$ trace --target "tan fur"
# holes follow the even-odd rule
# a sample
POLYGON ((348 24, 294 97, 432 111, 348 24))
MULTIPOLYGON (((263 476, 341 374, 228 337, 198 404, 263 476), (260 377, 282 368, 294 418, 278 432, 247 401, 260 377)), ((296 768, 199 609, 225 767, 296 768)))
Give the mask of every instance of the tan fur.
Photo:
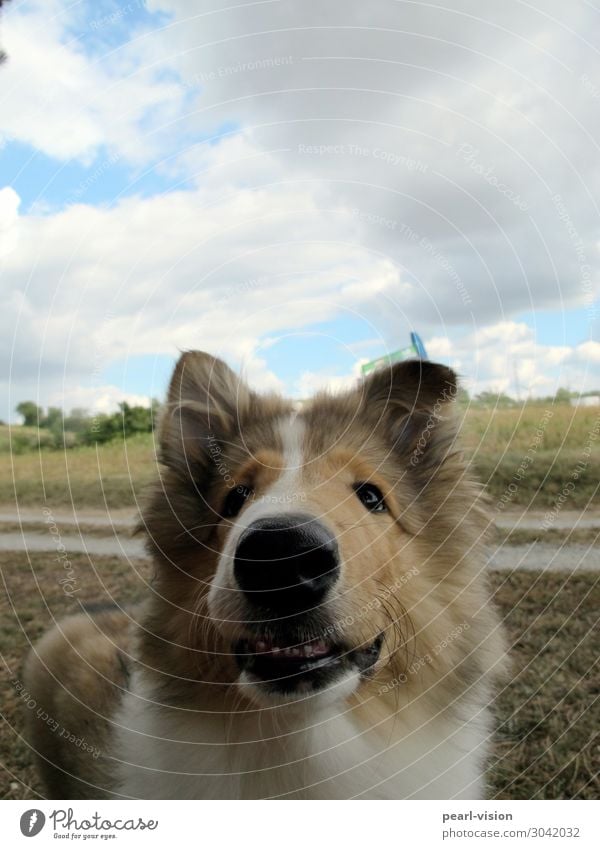
POLYGON ((36 710, 27 710, 26 738, 36 756, 36 761, 47 788, 49 798, 100 798, 109 794, 113 781, 111 762, 107 758, 107 749, 112 730, 111 718, 127 684, 127 654, 131 651, 130 620, 125 613, 119 611, 94 615, 79 614, 66 619, 45 635, 28 657, 24 671, 25 688, 43 710, 41 717, 36 710))
MULTIPOLYGON (((414 362, 378 371, 354 391, 335 397, 323 393, 304 405, 297 418, 303 425, 302 465, 293 480, 301 511, 318 517, 336 534, 343 561, 341 580, 322 611, 324 627, 352 646, 368 645, 382 632, 385 643, 376 667, 346 699, 344 709, 367 739, 375 738, 388 747, 409 738, 421 717, 435 729, 441 722, 456 728, 486 712, 492 689, 505 670, 502 630, 487 597, 485 538, 489 522, 480 488, 471 478, 459 447, 452 398, 457 388, 453 373, 444 367, 414 362), (367 512, 353 492, 353 483, 368 480, 380 486, 390 512, 378 515, 367 512)), ((152 700, 181 709, 221 711, 231 723, 258 710, 254 699, 236 686, 239 673, 231 653, 232 642, 244 634, 244 627, 226 620, 245 619, 240 592, 210 591, 222 554, 238 525, 219 515, 228 492, 240 482, 252 488, 256 499, 267 498, 288 472, 280 428, 292 411, 292 403, 274 396, 262 397, 251 391, 219 360, 192 351, 181 358, 173 377, 160 437, 165 466, 149 500, 142 522, 157 569, 155 591, 143 617, 137 656, 152 700)), ((29 662, 28 684, 50 713, 90 736, 105 753, 111 733, 110 718, 120 702, 123 679, 113 644, 126 644, 125 623, 117 618, 77 618, 44 639, 29 662)), ((56 749, 56 739, 40 726, 32 732, 33 744, 48 761, 92 784, 111 787, 110 762, 56 749)), ((263 725, 283 726, 295 716, 266 706, 263 725)), ((343 784, 323 783, 323 798, 348 792, 343 784)), ((89 786, 61 781, 61 791, 89 793, 89 786)), ((56 770, 43 766, 44 774, 54 788, 56 770)))

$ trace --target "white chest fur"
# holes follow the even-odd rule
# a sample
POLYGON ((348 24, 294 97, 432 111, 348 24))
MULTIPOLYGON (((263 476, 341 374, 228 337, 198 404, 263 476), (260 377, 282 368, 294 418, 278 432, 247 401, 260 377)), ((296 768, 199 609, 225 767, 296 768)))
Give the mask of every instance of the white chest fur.
POLYGON ((487 722, 479 710, 469 722, 459 725, 442 717, 427 717, 407 709, 383 725, 375 717, 368 727, 360 727, 345 703, 330 705, 308 711, 259 711, 226 715, 216 711, 189 711, 160 706, 143 694, 150 692, 138 677, 134 690, 126 698, 117 719, 113 757, 118 760, 118 791, 121 796, 137 798, 210 799, 291 798, 320 799, 376 798, 385 799, 418 798, 481 798, 484 790, 482 772, 486 752, 487 722))

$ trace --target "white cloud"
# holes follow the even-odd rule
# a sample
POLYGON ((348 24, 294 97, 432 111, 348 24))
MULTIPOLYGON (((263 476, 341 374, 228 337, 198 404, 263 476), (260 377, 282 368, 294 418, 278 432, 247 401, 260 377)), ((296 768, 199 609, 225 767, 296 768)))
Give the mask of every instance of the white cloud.
MULTIPOLYGON (((519 311, 582 306, 599 293, 598 236, 600 164, 596 115, 600 81, 594 77, 597 55, 585 37, 596 25, 594 9, 551 1, 539 10, 527 4, 482 4, 461 0, 447 8, 373 0, 330 0, 326 3, 299 3, 291 0, 269 3, 242 2, 223 9, 190 0, 151 0, 150 7, 172 13, 175 22, 154 39, 154 49, 192 85, 200 83, 196 101, 198 123, 215 127, 232 122, 245 128, 247 154, 239 140, 231 143, 240 156, 217 176, 228 184, 262 184, 283 174, 326 196, 329 208, 357 216, 361 244, 390 258, 421 291, 408 298, 407 307, 418 322, 457 324, 494 321, 519 311), (586 284, 586 265, 593 270, 586 284)), ((179 160, 185 174, 197 166, 203 181, 206 156, 219 156, 219 146, 189 150, 179 160)))
POLYGON ((17 193, 10 187, 5 187, 0 190, 0 259, 15 249, 17 240, 17 231, 18 211, 20 203, 20 199, 17 193))
POLYGON ((330 375, 324 372, 316 372, 304 371, 290 391, 290 394, 300 399, 305 399, 320 391, 328 391, 332 393, 336 393, 351 389, 356 385, 357 379, 355 375, 330 375))
MULTIPOLYGON (((537 343, 532 329, 522 322, 500 322, 485 328, 485 332, 478 331, 447 337, 431 337, 424 340, 428 353, 433 360, 441 359, 456 370, 462 383, 472 396, 486 390, 505 392, 522 400, 528 397, 552 396, 560 386, 569 386, 580 392, 597 389, 600 384, 600 344, 589 342, 573 346, 551 346, 537 343)), ((359 377, 361 363, 368 361, 364 358, 356 362, 352 375, 332 374, 325 369, 318 372, 303 372, 297 382, 287 390, 297 397, 304 398, 321 389, 338 391, 351 388, 359 377)))
POLYGON ((577 346, 577 356, 583 361, 587 363, 600 363, 600 343, 591 340, 577 346))
POLYGON ((499 322, 481 330, 456 336, 426 339, 425 344, 431 358, 439 356, 449 363, 459 374, 466 388, 473 395, 489 389, 524 399, 528 397, 553 395, 560 386, 568 386, 580 392, 596 389, 600 383, 600 345, 592 341, 572 346, 554 346, 537 343, 533 329, 521 322, 499 322))
POLYGON ((117 408, 119 403, 124 401, 133 406, 149 407, 151 400, 148 396, 134 393, 125 393, 118 387, 110 385, 104 385, 96 387, 74 386, 66 387, 62 390, 55 390, 47 398, 47 405, 61 407, 66 410, 78 408, 87 410, 91 414, 112 412, 117 408))
MULTIPOLYGON (((330 0, 326 2, 237 3, 217 10, 205 0, 148 0, 148 8, 173 14, 173 23, 92 59, 70 35, 76 19, 59 4, 21 4, 5 16, 3 40, 11 59, 4 67, 3 138, 24 141, 53 157, 91 162, 104 147, 133 165, 149 162, 177 186, 157 197, 128 197, 105 209, 80 204, 57 212, 18 215, 18 198, 11 188, 0 193, 0 225, 10 248, 3 255, 4 309, 0 318, 3 351, 11 362, 10 399, 18 387, 36 387, 40 399, 50 399, 61 385, 85 386, 99 366, 137 353, 176 353, 178 348, 206 348, 246 367, 250 380, 275 388, 282 384, 261 355, 261 339, 355 311, 369 326, 368 336, 390 350, 405 344, 408 329, 420 329, 433 357, 450 358, 476 392, 488 387, 546 395, 557 380, 577 386, 598 381, 598 344, 539 346, 531 330, 515 317, 524 312, 585 306, 598 294, 599 172, 597 120, 600 80, 595 79, 596 54, 582 39, 594 24, 594 9, 551 2, 543 8, 462 1, 447 9, 377 0, 330 0), (213 131, 216 138, 192 146, 188 142, 213 131), (217 137, 223 127, 241 127, 241 132, 217 137)), ((288 390, 301 395, 325 383, 344 386, 348 376, 306 372, 288 390)))
POLYGON ((429 357, 433 360, 442 360, 454 355, 452 343, 448 337, 433 337, 427 341, 426 349, 429 357))
POLYGON ((58 160, 78 159, 90 164, 103 146, 132 164, 146 163, 161 153, 163 142, 173 135, 166 128, 181 112, 186 93, 185 87, 174 80, 163 80, 164 67, 153 65, 137 41, 94 59, 83 51, 80 38, 74 38, 70 28, 76 11, 57 3, 22 3, 3 17, 2 43, 9 59, 2 68, 2 126, 0 130, 0 143, 15 140, 26 143, 58 160))
POLYGON ((203 348, 244 366, 251 380, 270 388, 282 388, 281 381, 267 369, 258 353, 264 336, 336 317, 341 310, 368 311, 371 300, 399 284, 399 272, 384 258, 374 257, 357 243, 348 242, 348 222, 336 222, 332 240, 321 240, 329 213, 314 208, 314 197, 299 186, 280 186, 274 208, 272 193, 238 190, 234 205, 215 191, 172 192, 156 198, 126 198, 110 209, 76 205, 58 213, 22 215, 13 225, 19 235, 18 247, 5 258, 4 276, 5 308, 0 316, 0 347, 10 364, 11 388, 39 383, 34 397, 48 404, 53 384, 80 386, 112 362, 137 354, 164 353, 176 356, 178 348, 203 348))

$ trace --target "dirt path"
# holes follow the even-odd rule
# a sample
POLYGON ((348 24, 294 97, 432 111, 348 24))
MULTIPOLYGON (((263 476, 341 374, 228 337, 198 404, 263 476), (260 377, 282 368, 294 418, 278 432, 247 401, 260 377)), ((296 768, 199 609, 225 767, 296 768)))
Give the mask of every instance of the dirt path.
POLYGON ((499 514, 495 517, 495 523, 501 530, 516 530, 541 531, 545 529, 568 530, 574 528, 581 529, 600 528, 600 508, 595 506, 589 508, 585 511, 578 511, 566 510, 553 514, 551 510, 545 511, 512 511, 499 514))
POLYGON ((143 540, 138 538, 134 539, 116 536, 54 535, 43 533, 13 531, 6 533, 0 532, 0 551, 60 552, 83 553, 91 555, 110 555, 136 558, 146 556, 143 540))
POLYGON ((81 524, 108 528, 112 527, 125 528, 131 528, 137 519, 138 513, 135 509, 128 508, 111 510, 87 509, 78 511, 63 509, 45 512, 44 508, 21 508, 17 511, 13 508, 5 506, 0 508, 0 533, 2 533, 1 523, 26 525, 49 524, 54 521, 57 525, 74 526, 81 524))
POLYGON ((493 552, 489 562, 490 569, 522 569, 532 571, 556 571, 573 572, 581 570, 590 571, 600 571, 600 548, 579 544, 554 545, 542 542, 535 542, 528 545, 505 545, 497 547, 493 552))
MULTIPOLYGON (((144 540, 138 537, 131 538, 128 534, 134 523, 136 514, 132 511, 119 511, 108 516, 97 511, 80 512, 76 517, 72 512, 52 514, 51 521, 45 522, 41 511, 22 511, 20 515, 0 510, 0 550, 7 551, 67 552, 139 558, 145 556, 144 540), (86 533, 84 527, 91 527, 93 532, 86 533)), ((600 571, 600 548, 578 543, 567 544, 533 541, 527 544, 491 546, 489 568, 506 570, 521 569, 571 572, 581 570, 600 571)), ((503 515, 500 526, 502 530, 518 529, 536 531, 542 527, 544 513, 524 515, 503 515)), ((559 516, 561 524, 551 525, 566 530, 573 528, 600 528, 600 515, 588 513, 582 517, 579 513, 565 513, 559 516)))

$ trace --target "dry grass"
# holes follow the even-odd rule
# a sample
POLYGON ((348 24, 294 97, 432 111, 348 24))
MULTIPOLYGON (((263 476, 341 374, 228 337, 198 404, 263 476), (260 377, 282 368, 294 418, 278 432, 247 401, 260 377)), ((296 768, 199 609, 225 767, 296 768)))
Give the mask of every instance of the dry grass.
POLYGON ((557 405, 530 403, 511 409, 497 409, 477 407, 472 405, 465 409, 463 433, 468 447, 476 454, 501 457, 504 452, 526 453, 539 427, 543 432, 538 450, 556 453, 566 450, 577 450, 585 445, 590 431, 594 428, 598 429, 600 422, 600 407, 572 407, 568 405, 557 405), (545 416, 548 411, 552 416, 545 416))
POLYGON ((494 797, 504 799, 597 799, 600 793, 600 677, 597 634, 600 605, 600 576, 596 573, 573 574, 516 572, 512 574, 495 573, 496 601, 505 614, 505 623, 510 636, 514 678, 497 701, 497 714, 501 722, 495 759, 490 766, 489 776, 494 797))
MULTIPOLYGON (((491 794, 500 799, 545 798, 598 798, 599 740, 600 717, 597 639, 593 639, 600 607, 599 574, 582 573, 571 576, 525 572, 492 574, 498 604, 502 610, 511 641, 515 677, 498 698, 497 713, 500 726, 494 759, 489 772, 491 794)), ((0 554, 4 586, 0 600, 1 677, 3 722, 0 726, 0 785, 4 798, 35 798, 42 790, 31 764, 30 754, 19 736, 25 710, 12 682, 20 679, 22 661, 29 645, 51 624, 53 618, 79 609, 79 602, 104 600, 135 601, 144 595, 149 566, 141 561, 128 562, 117 558, 95 557, 91 563, 83 554, 70 557, 79 590, 76 601, 65 596, 59 585, 62 568, 50 554, 0 554)))
POLYGON ((143 596, 150 571, 147 561, 95 556, 92 560, 81 554, 70 554, 68 566, 75 574, 77 594, 71 597, 66 596, 59 582, 65 573, 65 564, 50 553, 1 553, 0 558, 1 581, 0 586, 0 689, 2 693, 2 723, 0 727, 0 798, 37 798, 43 791, 33 768, 29 750, 19 736, 26 708, 20 699, 14 682, 20 682, 22 664, 30 644, 52 625, 54 619, 80 610, 80 604, 92 601, 108 601, 131 602, 143 596))
POLYGON ((598 483, 600 479, 600 408, 575 408, 565 405, 550 406, 527 404, 518 409, 504 409, 496 410, 471 407, 465 412, 463 435, 476 474, 485 485, 493 501, 497 503, 507 499, 506 506, 523 505, 538 509, 552 506, 566 486, 568 491, 566 504, 573 510, 598 501, 598 483))
POLYGON ((47 504, 53 507, 70 505, 119 508, 134 505, 141 491, 156 476, 156 458, 152 435, 131 437, 126 441, 119 440, 96 447, 79 447, 63 451, 42 450, 9 457, 6 470, 0 479, 0 503, 25 506, 47 504))
MULTIPOLYGON (((501 499, 510 486, 510 504, 544 508, 552 505, 572 476, 589 443, 590 451, 573 491, 568 494, 568 507, 576 509, 596 499, 600 476, 600 436, 591 443, 589 433, 600 430, 600 408, 573 408, 566 405, 549 408, 536 404, 528 404, 518 409, 484 409, 471 406, 464 411, 463 434, 476 473, 486 485, 493 500, 501 499), (515 477, 525 462, 526 466, 521 479, 515 477), (553 416, 544 419, 547 408, 553 416), (537 428, 544 431, 537 437, 537 428)), ((140 435, 123 442, 119 440, 102 446, 73 448, 66 451, 53 450, 29 451, 9 458, 8 469, 0 479, 0 503, 6 504, 63 506, 73 504, 77 507, 117 507, 133 506, 145 486, 157 474, 153 435, 140 435)))
POLYGON ((0 454, 12 452, 16 454, 39 449, 40 443, 49 445, 54 444, 52 434, 39 429, 35 427, 0 425, 0 454))

